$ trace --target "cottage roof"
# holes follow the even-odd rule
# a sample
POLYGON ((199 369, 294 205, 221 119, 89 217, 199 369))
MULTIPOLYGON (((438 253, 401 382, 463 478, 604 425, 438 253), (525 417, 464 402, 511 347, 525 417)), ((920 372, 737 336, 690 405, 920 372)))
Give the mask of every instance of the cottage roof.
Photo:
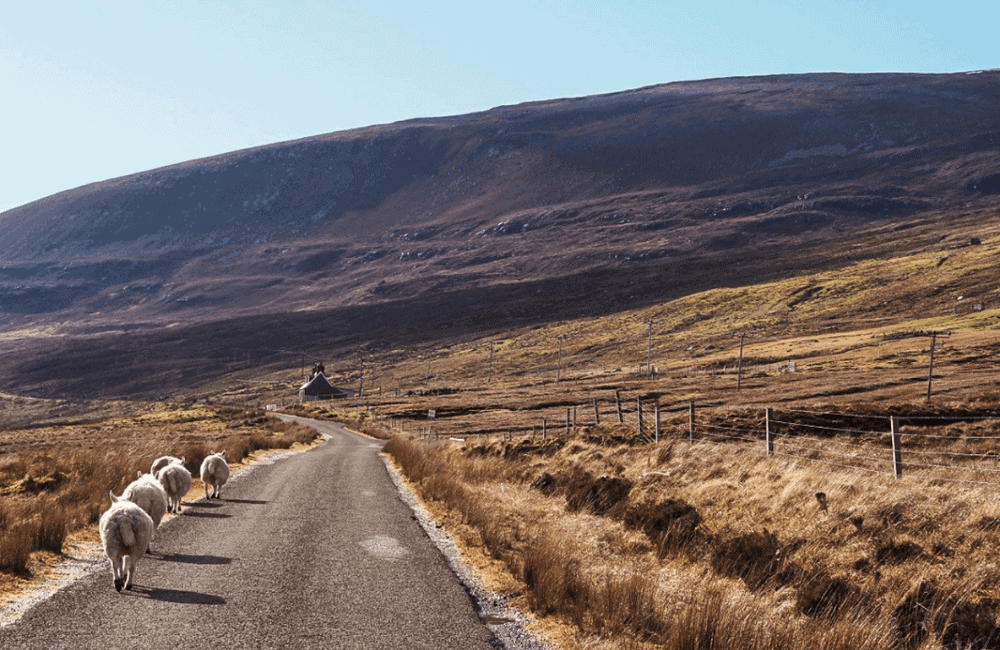
POLYGON ((300 390, 304 390, 308 394, 330 394, 338 391, 329 381, 321 371, 303 384, 300 390))

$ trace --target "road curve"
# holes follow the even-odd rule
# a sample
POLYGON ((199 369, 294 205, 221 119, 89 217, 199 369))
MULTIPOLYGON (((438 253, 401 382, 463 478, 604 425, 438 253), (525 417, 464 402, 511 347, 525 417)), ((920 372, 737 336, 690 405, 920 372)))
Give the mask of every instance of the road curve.
POLYGON ((220 501, 185 503, 183 513, 160 528, 152 544, 154 553, 139 564, 134 591, 115 592, 107 564, 29 610, 19 621, 0 630, 0 647, 6 650, 68 648, 308 648, 477 650, 497 647, 492 634, 480 620, 466 592, 400 498, 378 454, 382 444, 346 431, 334 423, 309 421, 331 438, 312 450, 253 468, 224 487, 220 501))

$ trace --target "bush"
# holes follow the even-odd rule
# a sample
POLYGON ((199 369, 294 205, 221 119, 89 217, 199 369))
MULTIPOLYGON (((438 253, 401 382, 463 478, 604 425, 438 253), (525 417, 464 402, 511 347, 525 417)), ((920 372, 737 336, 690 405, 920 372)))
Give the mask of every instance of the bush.
POLYGON ((195 477, 200 476, 200 467, 204 459, 213 452, 218 450, 211 449, 203 442, 189 442, 178 449, 174 455, 178 457, 184 458, 184 467, 195 477))

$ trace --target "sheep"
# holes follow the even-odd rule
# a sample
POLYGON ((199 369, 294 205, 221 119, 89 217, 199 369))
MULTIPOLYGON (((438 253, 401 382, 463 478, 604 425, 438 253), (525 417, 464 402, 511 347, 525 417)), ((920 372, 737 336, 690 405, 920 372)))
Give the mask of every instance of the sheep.
POLYGON ((227 482, 229 475, 229 470, 228 465, 225 459, 225 451, 208 455, 201 464, 200 473, 205 489, 206 499, 216 498, 220 498, 220 488, 227 482), (213 487, 211 494, 209 492, 209 485, 213 487))
POLYGON ((137 472, 138 478, 126 487, 121 497, 136 504, 150 516, 154 523, 154 529, 158 527, 167 509, 168 503, 167 494, 160 482, 152 475, 137 472))
MULTIPOLYGON (((136 504, 149 515, 154 524, 154 531, 159 525, 167 509, 167 494, 158 481, 151 475, 137 472, 138 478, 126 487, 121 498, 136 504)), ((146 552, 153 553, 147 545, 146 552)))
POLYGON ((151 517, 141 508, 132 502, 116 496, 110 491, 112 506, 102 514, 99 524, 101 538, 105 553, 112 563, 113 581, 116 591, 121 592, 123 587, 130 591, 135 576, 137 564, 144 554, 152 537, 154 525, 151 517))
POLYGON ((190 472, 180 463, 169 463, 161 468, 156 474, 156 478, 166 492, 168 499, 167 510, 178 514, 181 509, 181 500, 191 487, 192 479, 190 472))
POLYGON ((185 458, 178 458, 171 456, 164 456, 156 459, 151 465, 150 474, 155 476, 162 468, 171 463, 175 463, 183 465, 185 461, 185 458))

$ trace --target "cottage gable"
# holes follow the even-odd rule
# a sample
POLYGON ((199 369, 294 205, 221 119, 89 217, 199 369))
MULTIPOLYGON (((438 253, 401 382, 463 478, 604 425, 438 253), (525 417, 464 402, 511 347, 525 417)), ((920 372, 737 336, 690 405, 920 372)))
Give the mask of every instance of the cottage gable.
POLYGON ((303 384, 299 390, 299 397, 300 401, 309 401, 350 398, 354 396, 354 391, 333 386, 326 377, 324 373, 320 371, 313 374, 308 381, 303 384))

